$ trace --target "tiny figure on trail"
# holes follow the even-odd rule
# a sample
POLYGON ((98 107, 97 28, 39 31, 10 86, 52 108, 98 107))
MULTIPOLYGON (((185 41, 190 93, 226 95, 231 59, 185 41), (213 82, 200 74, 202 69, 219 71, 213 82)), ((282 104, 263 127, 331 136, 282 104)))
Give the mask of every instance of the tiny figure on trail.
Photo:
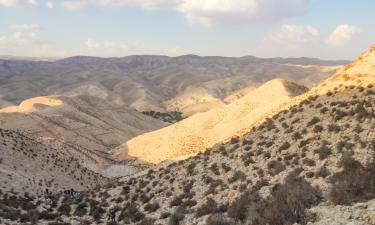
POLYGON ((74 199, 75 190, 74 189, 70 189, 69 192, 70 198, 73 199, 74 199))
POLYGON ((81 196, 80 192, 76 191, 74 194, 74 200, 79 201, 80 201, 81 197, 81 196))
POLYGON ((48 198, 52 193, 52 191, 51 193, 47 187, 45 190, 45 193, 48 198))
POLYGON ((109 220, 114 221, 115 221, 116 217, 116 207, 114 205, 111 205, 110 209, 109 207, 109 220))

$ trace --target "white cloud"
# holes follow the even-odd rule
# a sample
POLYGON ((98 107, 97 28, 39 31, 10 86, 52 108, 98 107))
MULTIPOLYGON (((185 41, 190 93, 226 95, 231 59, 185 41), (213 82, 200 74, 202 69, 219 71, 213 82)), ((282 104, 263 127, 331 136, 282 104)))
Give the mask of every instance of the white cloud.
POLYGON ((311 0, 186 0, 178 5, 177 9, 184 14, 188 21, 192 24, 198 24, 207 26, 224 24, 228 23, 232 23, 236 24, 241 23, 255 23, 267 21, 271 21, 291 17, 298 16, 304 14, 306 6, 311 0))
POLYGON ((174 56, 178 56, 183 54, 183 50, 181 48, 177 47, 172 47, 174 48, 169 48, 162 51, 163 55, 174 57, 174 56))
POLYGON ((312 0, 79 0, 75 1, 67 1, 63 2, 62 6, 68 8, 79 8, 90 5, 95 5, 113 7, 138 7, 149 10, 161 9, 173 9, 183 14, 189 23, 207 26, 218 25, 230 23, 253 23, 276 20, 286 18, 303 15, 308 4, 312 0))
POLYGON ((37 7, 38 5, 38 1, 36 0, 29 0, 27 1, 28 3, 31 7, 37 7))
POLYGON ((0 49, 7 44, 7 38, 4 36, 0 36, 0 49))
POLYGON ((39 39, 39 34, 38 34, 40 27, 38 24, 24 24, 22 25, 18 25, 12 26, 13 31, 11 34, 3 36, 0 37, 0 47, 15 46, 31 44, 42 43, 43 41, 39 39))
POLYGON ((11 27, 15 30, 31 30, 35 31, 40 29, 41 28, 39 24, 23 24, 21 25, 14 25, 11 27))
POLYGON ((185 1, 183 0, 90 0, 86 0, 86 2, 89 1, 93 3, 94 3, 105 6, 113 6, 134 7, 140 7, 146 9, 152 9, 163 8, 176 7, 179 3, 185 1))
POLYGON ((340 46, 346 43, 352 39, 353 35, 354 35, 360 32, 360 28, 350 25, 344 24, 336 27, 336 29, 331 33, 325 43, 336 46, 340 46))
POLYGON ((129 48, 127 44, 124 42, 118 41, 100 40, 88 39, 85 43, 85 45, 88 51, 88 53, 94 54, 98 54, 98 53, 104 56, 123 56, 128 53, 129 48))
POLYGON ((98 49, 102 48, 107 49, 113 49, 117 48, 122 49, 127 49, 127 45, 126 44, 122 42, 107 41, 97 41, 92 39, 88 39, 86 42, 86 46, 90 49, 98 49))
POLYGON ((192 24, 198 24, 206 26, 209 26, 231 20, 240 20, 244 19, 255 12, 259 5, 255 0, 187 0, 182 3, 178 6, 178 10, 184 14, 188 21, 192 24))
POLYGON ((54 7, 54 5, 52 1, 46 1, 45 6, 50 9, 53 9, 54 7))
POLYGON ((73 9, 79 9, 85 7, 87 3, 86 1, 65 1, 61 3, 64 8, 73 9))
POLYGON ((274 37, 282 41, 303 42, 309 42, 315 40, 319 35, 319 31, 314 27, 310 25, 306 26, 300 26, 292 24, 284 24, 281 29, 274 37))
POLYGON ((0 6, 14 6, 18 4, 19 2, 19 0, 0 0, 0 6))
MULTIPOLYGON (((165 9, 171 9, 180 13, 186 18, 189 23, 207 26, 227 24, 250 23, 255 23, 267 21, 271 21, 303 15, 309 2, 314 0, 74 0, 63 0, 61 4, 62 8, 75 9, 82 8, 86 6, 94 5, 102 7, 137 7, 148 10, 165 9)), ((34 6, 38 4, 37 0, 0 0, 0 5, 11 6, 17 5, 20 2, 34 6)), ((46 7, 52 9, 54 5, 52 0, 43 0, 46 7)))

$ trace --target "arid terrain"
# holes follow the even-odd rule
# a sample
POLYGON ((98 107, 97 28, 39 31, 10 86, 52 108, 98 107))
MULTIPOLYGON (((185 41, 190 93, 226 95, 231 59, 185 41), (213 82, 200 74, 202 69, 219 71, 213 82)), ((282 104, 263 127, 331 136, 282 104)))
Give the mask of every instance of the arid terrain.
POLYGON ((31 137, 61 141, 79 147, 83 147, 95 151, 107 152, 134 137, 140 134, 158 129, 168 125, 168 123, 163 122, 124 106, 115 105, 96 97, 88 96, 65 97, 63 96, 47 96, 43 97, 37 97, 23 101, 19 106, 6 107, 0 110, 0 126, 5 129, 19 130, 27 134, 31 137))
POLYGON ((53 61, 0 60, 0 108, 11 105, 18 105, 23 101, 33 97, 55 95, 73 96, 80 95, 88 95, 104 99, 113 104, 129 106, 140 111, 178 111, 183 113, 187 116, 223 105, 226 97, 243 88, 256 87, 274 78, 283 78, 310 87, 333 74, 338 67, 349 62, 343 61, 327 61, 306 58, 286 59, 277 58, 267 59, 252 57, 231 58, 225 57, 202 57, 191 55, 177 57, 155 56, 132 56, 121 58, 74 57, 53 61))
POLYGON ((166 160, 190 156, 213 146, 218 143, 228 141, 234 136, 238 136, 246 133, 253 123, 255 123, 262 115, 290 99, 307 91, 307 88, 285 80, 275 79, 266 83, 235 101, 227 105, 201 113, 192 116, 184 120, 162 129, 140 135, 132 139, 125 144, 115 149, 114 151, 116 158, 125 158, 128 156, 152 163, 159 163, 166 160))
MULTIPOLYGON (((348 65, 323 72, 323 66, 333 66, 332 62, 296 59, 220 58, 221 62, 210 68, 217 69, 222 66, 228 69, 210 76, 210 80, 201 81, 197 75, 185 80, 178 76, 163 76, 160 72, 150 73, 150 83, 159 81, 170 88, 160 89, 139 81, 144 74, 122 76, 128 81, 100 80, 99 72, 93 76, 92 71, 121 70, 119 64, 105 63, 99 58, 74 58, 50 62, 37 62, 37 67, 60 71, 50 78, 33 83, 28 91, 19 87, 32 80, 22 81, 26 73, 44 77, 37 69, 25 69, 24 64, 14 78, 1 78, 7 80, 6 91, 14 91, 12 96, 1 87, 3 102, 18 105, 0 109, 0 224, 37 224, 60 225, 98 224, 225 225, 264 225, 269 224, 284 225, 370 225, 375 224, 375 107, 375 45, 370 50, 348 65), (162 114, 147 113, 143 111, 186 113, 187 118, 171 124, 160 119, 162 114), (72 84, 56 84, 52 79, 65 76, 76 77, 82 73, 81 81, 62 79, 72 84), (63 191, 71 187, 81 191, 81 199, 72 199, 63 191), (38 93, 41 97, 32 98, 32 89, 39 85, 48 87, 38 93), (106 170, 92 165, 128 166, 128 168, 106 170), (134 98, 135 79, 138 83, 142 98, 134 98), (116 209, 115 221, 108 221, 109 209, 116 209), (72 66, 71 71, 61 72, 64 62, 72 66), (242 69, 231 67, 239 61, 247 66, 242 69), (204 99, 208 106, 198 107, 200 99, 204 99), (49 187, 53 192, 48 195, 42 192, 49 187), (107 176, 116 172, 125 176, 107 176), (87 60, 96 62, 88 67, 87 60), (191 106, 200 108, 192 113, 191 106), (263 70, 258 76, 255 69, 263 70), (168 95, 168 90, 176 90, 168 95)), ((186 56, 181 58, 164 58, 178 64, 185 60, 196 69, 208 72, 195 64, 200 60, 214 59, 186 56)), ((135 57, 114 60, 129 60, 139 68, 154 68, 156 57, 151 57, 147 63, 135 57)), ((7 62, 27 64, 32 68, 34 62, 7 62)), ((164 62, 168 71, 176 67, 164 62)), ((2 70, 12 71, 3 63, 2 70)))

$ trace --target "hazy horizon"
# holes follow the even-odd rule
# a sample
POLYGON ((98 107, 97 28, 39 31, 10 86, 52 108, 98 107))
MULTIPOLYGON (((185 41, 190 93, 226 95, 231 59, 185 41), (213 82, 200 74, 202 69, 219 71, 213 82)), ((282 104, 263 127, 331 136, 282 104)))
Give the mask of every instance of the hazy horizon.
POLYGON ((280 56, 268 57, 262 57, 254 55, 233 56, 215 55, 200 55, 192 53, 193 54, 185 54, 172 56, 159 54, 135 54, 120 56, 111 56, 89 55, 74 55, 61 57, 45 56, 32 56, 12 55, 0 54, 0 59, 23 59, 27 60, 28 59, 32 60, 33 59, 37 59, 43 61, 56 61, 65 59, 69 58, 80 57, 89 57, 106 59, 117 58, 123 58, 137 56, 150 56, 163 57, 176 58, 188 56, 194 56, 202 58, 209 57, 232 58, 240 58, 253 57, 261 59, 302 59, 304 58, 309 59, 313 59, 325 61, 351 61, 355 60, 355 58, 351 59, 330 59, 314 57, 298 56, 300 57, 284 57, 280 56))

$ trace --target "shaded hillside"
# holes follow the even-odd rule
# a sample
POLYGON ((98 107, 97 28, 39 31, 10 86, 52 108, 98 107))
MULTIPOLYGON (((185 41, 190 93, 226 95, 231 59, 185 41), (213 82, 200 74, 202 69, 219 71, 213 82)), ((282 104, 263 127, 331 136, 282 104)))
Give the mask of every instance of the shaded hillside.
POLYGON ((11 190, 19 191, 23 193, 28 192, 42 194, 46 187, 53 191, 72 188, 79 189, 83 189, 92 188, 98 185, 106 183, 109 180, 83 166, 85 162, 98 163, 99 158, 92 154, 88 154, 84 152, 79 152, 68 147, 64 147, 56 148, 57 147, 30 138, 21 133, 15 131, 0 128, 0 187, 3 192, 7 192, 11 190))
POLYGON ((279 79, 268 82, 239 99, 225 106, 202 113, 194 115, 182 121, 161 129, 135 137, 114 151, 117 158, 127 158, 127 156, 134 157, 140 160, 155 163, 180 157, 186 157, 199 152, 214 145, 214 144, 228 140, 234 136, 243 134, 264 114, 281 104, 289 100, 293 97, 305 92, 309 89, 291 82, 279 79))
MULTIPOLYGON (((116 219, 121 224, 231 224, 255 224, 259 225, 274 224, 310 224, 329 225, 334 221, 340 224, 373 224, 373 210, 375 195, 375 149, 374 145, 375 93, 375 47, 355 62, 307 93, 291 100, 262 120, 249 132, 242 136, 232 138, 228 143, 218 144, 213 148, 186 160, 160 165, 143 173, 133 176, 84 194, 84 198, 80 203, 64 201, 64 195, 54 195, 56 205, 46 202, 43 198, 39 198, 39 205, 47 207, 51 213, 56 213, 60 219, 69 224, 78 224, 83 221, 89 224, 101 224, 111 203, 116 206, 118 211, 116 219), (340 205, 346 205, 344 209, 340 209, 340 205)), ((43 218, 40 211, 18 210, 19 205, 11 204, 8 200, 3 203, 0 215, 8 221, 12 220, 19 224, 21 219, 9 216, 3 212, 26 214, 28 219, 30 214, 38 215, 35 220, 42 224, 54 221, 57 217, 43 218)), ((23 199, 19 195, 15 194, 15 199, 23 199)), ((2 200, 10 197, 2 195, 2 200)))
POLYGON ((51 141, 60 141, 73 146, 80 147, 93 151, 106 152, 140 134, 164 127, 167 123, 151 118, 125 106, 119 106, 94 97, 87 96, 71 97, 46 96, 29 99, 21 103, 20 106, 0 109, 0 127, 8 129, 15 129, 27 132, 30 137, 47 139, 51 141))
POLYGON ((299 59, 264 59, 253 57, 232 58, 224 57, 210 57, 188 56, 175 57, 155 56, 131 56, 121 58, 74 57, 51 62, 20 61, 14 60, 0 60, 0 108, 11 104, 18 105, 23 101, 33 97, 51 95, 88 95, 105 99, 112 103, 129 106, 140 111, 179 111, 191 115, 197 112, 205 111, 223 105, 224 98, 236 91, 249 86, 257 87, 265 82, 275 78, 284 78, 307 86, 311 86, 333 74, 342 61, 324 61, 303 58, 299 59), (311 64, 314 66, 299 66, 302 64, 311 64))

